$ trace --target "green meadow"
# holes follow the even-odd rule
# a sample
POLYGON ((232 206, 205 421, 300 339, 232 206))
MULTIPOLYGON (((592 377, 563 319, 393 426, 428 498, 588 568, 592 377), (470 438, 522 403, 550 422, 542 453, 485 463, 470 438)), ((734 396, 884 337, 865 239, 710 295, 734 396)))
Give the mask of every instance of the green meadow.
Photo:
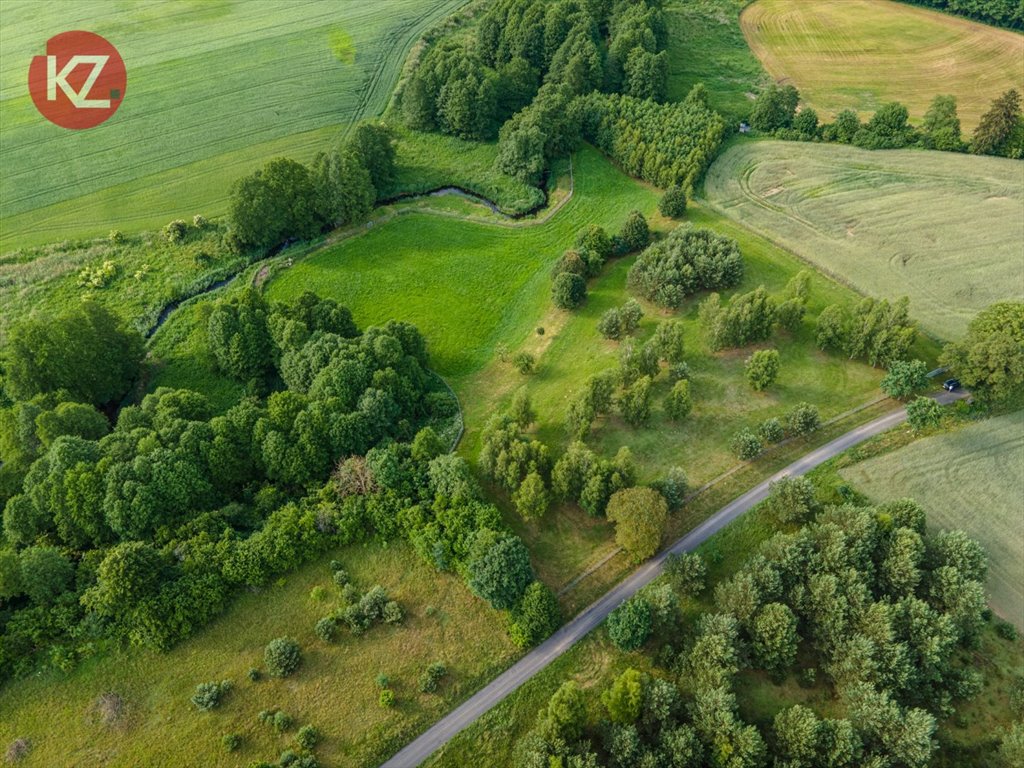
POLYGON ((441 374, 455 378, 480 369, 493 355, 497 343, 519 346, 533 332, 534 322, 543 315, 549 303, 549 269, 565 249, 571 247, 577 232, 593 222, 615 232, 633 207, 651 215, 656 205, 658 192, 626 177, 591 147, 577 153, 574 160, 575 189, 571 200, 547 222, 487 223, 419 213, 400 216, 382 226, 372 226, 362 234, 321 250, 280 273, 266 288, 270 299, 292 299, 308 289, 336 299, 350 308, 358 324, 367 326, 394 318, 416 323, 425 333, 434 365, 441 374))
MULTIPOLYGON (((585 224, 598 223, 614 232, 633 206, 649 215, 656 230, 663 233, 676 224, 654 213, 657 192, 626 177, 591 147, 575 154, 573 197, 546 221, 518 223, 460 219, 458 212, 414 211, 373 226, 361 234, 325 248, 277 272, 265 288, 270 299, 287 300, 309 289, 347 304, 363 327, 397 317, 424 328, 434 364, 460 395, 468 428, 459 451, 475 461, 482 427, 491 414, 506 406, 515 390, 525 386, 537 411, 536 435, 558 452, 569 442, 563 427, 566 405, 591 374, 616 368, 619 344, 604 339, 596 330, 601 312, 630 298, 624 282, 633 257, 611 262, 591 284, 587 304, 572 314, 551 307, 549 268, 585 224), (525 377, 503 360, 499 350, 531 352, 538 360, 535 372, 525 377)), ((738 465, 728 446, 734 432, 785 412, 798 402, 812 402, 826 420, 878 397, 882 371, 817 350, 813 344, 813 318, 829 303, 855 304, 855 292, 819 274, 813 274, 808 318, 795 334, 781 332, 763 346, 777 346, 783 358, 779 382, 764 393, 754 393, 743 378, 743 363, 753 348, 712 353, 707 348, 696 317, 697 296, 676 315, 685 322, 695 410, 682 424, 668 421, 660 405, 668 386, 661 376, 655 390, 652 420, 646 427, 632 428, 614 414, 598 420, 588 443, 609 458, 622 445, 630 446, 644 481, 660 477, 670 466, 682 466, 695 487, 738 465)), ((612 528, 604 521, 591 519, 574 507, 557 507, 542 520, 524 525, 500 493, 509 521, 530 546, 544 580, 561 587, 610 548, 612 528)), ((747 267, 743 283, 727 295, 764 285, 777 294, 804 265, 797 258, 706 207, 693 205, 685 218, 738 239, 747 267)), ((189 354, 170 361, 155 383, 185 386, 209 366, 189 364, 189 354)), ((636 337, 641 340, 653 332, 656 322, 672 316, 645 303, 646 316, 636 337)), ((931 362, 939 354, 935 344, 922 337, 913 353, 931 362)), ((196 330, 188 347, 202 351, 201 330, 196 330)), ((172 345, 159 343, 173 357, 172 345)))
POLYGON ((231 182, 274 156, 287 155, 304 161, 342 135, 354 121, 383 112, 409 50, 423 32, 464 4, 465 0, 392 0, 384 6, 352 0, 302 0, 298 3, 140 2, 128 8, 96 0, 42 4, 28 0, 12 0, 4 4, 4 23, 0 31, 5 63, 0 71, 0 121, 5 126, 0 158, 4 173, 0 179, 0 251, 63 237, 104 234, 113 228, 135 231, 159 226, 176 217, 222 214, 231 182), (66 131, 47 122, 37 112, 24 86, 28 64, 52 34, 84 27, 111 40, 124 58, 129 76, 124 103, 112 119, 89 131, 66 131))
POLYGON ((272 761, 293 744, 296 728, 311 723, 325 736, 315 752, 324 764, 341 768, 373 766, 505 667, 517 655, 495 611, 470 594, 458 576, 434 572, 406 544, 384 545, 355 545, 333 553, 362 590, 380 583, 406 613, 402 624, 376 626, 357 638, 342 630, 331 644, 323 642, 313 632, 314 623, 340 604, 339 590, 332 584, 328 557, 300 569, 266 588, 236 599, 229 610, 198 635, 167 652, 135 649, 102 653, 67 674, 52 673, 6 685, 2 691, 4 716, 0 720, 0 744, 8 744, 16 737, 28 738, 33 746, 22 768, 203 765, 230 768, 261 760, 272 761), (299 671, 285 680, 248 680, 248 669, 263 667, 263 646, 270 640, 285 634, 299 641, 303 658, 299 671), (234 685, 221 706, 210 712, 200 712, 188 701, 198 683, 228 679, 234 685), (417 681, 424 668, 440 660, 449 670, 435 695, 420 693, 417 681), (281 735, 256 718, 261 710, 281 709, 295 719, 295 726, 281 735), (397 703, 391 710, 378 707, 377 673, 388 675, 397 703), (240 750, 229 754, 221 744, 223 734, 239 734, 240 750))

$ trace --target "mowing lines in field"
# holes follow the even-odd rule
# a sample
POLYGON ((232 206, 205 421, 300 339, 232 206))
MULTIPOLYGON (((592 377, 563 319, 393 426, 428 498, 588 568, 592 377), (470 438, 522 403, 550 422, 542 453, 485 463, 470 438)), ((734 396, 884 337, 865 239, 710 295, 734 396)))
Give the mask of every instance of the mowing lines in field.
POLYGON ((765 141, 732 146, 710 168, 704 189, 712 205, 866 294, 893 299, 906 295, 911 299, 911 312, 927 332, 942 338, 958 338, 976 313, 995 301, 1024 298, 1024 165, 1012 160, 913 150, 874 152, 844 146, 765 141))
POLYGON ((751 48, 774 78, 797 85, 806 103, 820 111, 826 120, 846 107, 870 114, 888 100, 905 103, 912 118, 920 121, 934 95, 953 94, 958 100, 960 117, 966 130, 973 130, 993 98, 1009 88, 1024 90, 1024 36, 1014 31, 999 29, 942 13, 887 0, 759 0, 743 11, 740 22, 751 48))

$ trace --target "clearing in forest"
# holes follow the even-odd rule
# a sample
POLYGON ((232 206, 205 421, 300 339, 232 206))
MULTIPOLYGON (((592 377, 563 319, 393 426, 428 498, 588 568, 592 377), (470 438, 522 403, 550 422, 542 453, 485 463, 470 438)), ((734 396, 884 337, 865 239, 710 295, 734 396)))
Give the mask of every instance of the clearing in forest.
POLYGON ((775 79, 796 85, 805 103, 815 108, 826 122, 844 108, 853 108, 866 117, 884 103, 898 100, 908 108, 912 121, 921 121, 934 95, 951 94, 957 97, 960 117, 966 134, 973 130, 993 99, 1009 88, 1024 90, 1024 37, 1019 33, 989 26, 950 15, 889 0, 759 0, 743 11, 740 23, 752 50, 775 79))

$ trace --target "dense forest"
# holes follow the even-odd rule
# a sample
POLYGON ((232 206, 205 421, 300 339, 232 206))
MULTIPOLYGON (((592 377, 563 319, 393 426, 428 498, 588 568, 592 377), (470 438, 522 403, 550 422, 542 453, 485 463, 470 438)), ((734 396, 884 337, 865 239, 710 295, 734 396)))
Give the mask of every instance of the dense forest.
POLYGON ((120 411, 112 424, 96 407, 118 399, 142 371, 141 338, 104 309, 87 303, 48 323, 31 318, 12 328, 6 358, 7 386, 18 402, 0 412, 0 432, 8 489, 0 553, 0 675, 23 674, 40 665, 67 668, 111 638, 166 649, 219 613, 238 587, 256 587, 331 547, 371 537, 407 536, 432 565, 465 573, 473 590, 499 608, 525 612, 530 618, 513 623, 515 638, 529 645, 557 625, 557 607, 545 589, 529 588, 534 580, 524 545, 502 527, 498 510, 482 503, 465 462, 447 454, 459 406, 430 370, 424 339, 415 327, 395 321, 360 332, 346 308, 308 293, 292 304, 271 304, 251 288, 210 306, 205 333, 218 369, 248 385, 249 396, 216 417, 204 394, 161 388, 120 411))
POLYGON ((936 724, 982 688, 982 674, 963 662, 959 650, 974 647, 987 615, 983 585, 988 562, 980 546, 961 532, 928 533, 923 509, 910 499, 873 507, 851 505, 820 508, 812 485, 806 479, 786 479, 773 486, 767 511, 783 530, 764 543, 737 573, 714 590, 715 610, 683 623, 678 605, 703 591, 705 567, 699 555, 679 555, 669 562, 667 581, 650 587, 618 608, 608 619, 609 638, 623 650, 658 647, 651 673, 629 668, 601 692, 583 690, 574 680, 563 684, 540 713, 535 728, 518 743, 516 764, 533 768, 552 766, 758 766, 772 756, 776 766, 927 766, 936 750, 936 724), (804 686, 827 680, 837 702, 826 717, 801 704, 779 710, 771 727, 762 730, 742 720, 737 703, 736 675, 746 669, 760 670, 780 682, 794 675, 804 686))

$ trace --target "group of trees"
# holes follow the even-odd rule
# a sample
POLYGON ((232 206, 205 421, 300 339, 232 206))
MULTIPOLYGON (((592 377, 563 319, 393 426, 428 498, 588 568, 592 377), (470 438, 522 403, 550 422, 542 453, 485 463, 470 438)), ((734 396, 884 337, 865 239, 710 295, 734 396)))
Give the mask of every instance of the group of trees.
POLYGON ((887 300, 863 299, 852 312, 839 305, 829 305, 818 316, 816 328, 816 342, 820 349, 845 353, 852 359, 863 359, 871 365, 888 367, 896 362, 905 360, 916 337, 916 326, 909 316, 909 300, 904 297, 891 304, 887 300))
POLYGON ((990 401, 999 401, 1024 393, 1024 302, 1010 301, 994 304, 979 314, 970 324, 966 335, 962 340, 946 345, 941 360, 975 396, 990 401))
MULTIPOLYGON (((809 273, 802 271, 790 280, 779 300, 771 296, 763 285, 747 293, 733 296, 728 304, 723 305, 717 292, 709 295, 699 306, 699 317, 710 346, 713 350, 740 347, 769 339, 777 327, 793 332, 801 326, 809 296, 809 273)), ((779 370, 776 359, 775 374, 779 370)), ((765 380, 765 386, 771 382, 765 380)))
POLYGON ((729 288, 738 284, 743 276, 743 260, 735 240, 706 229, 683 225, 671 231, 668 237, 649 246, 640 255, 628 273, 628 286, 645 298, 667 308, 678 309, 686 297, 700 291, 729 288))
POLYGON ((583 136, 611 157, 628 173, 663 188, 678 186, 689 190, 714 158, 724 133, 724 123, 721 117, 708 106, 704 87, 698 84, 683 101, 670 104, 659 104, 648 99, 639 99, 624 95, 594 93, 579 99, 583 136))
POLYGON ((610 236, 599 225, 591 225, 577 233, 575 247, 564 252, 552 269, 552 300, 556 307, 567 310, 577 309, 585 301, 587 292, 586 280, 599 274, 608 258, 627 254, 643 249, 650 242, 650 231, 646 220, 640 211, 634 210, 628 214, 620 233, 610 236))
MULTIPOLYGON (((641 345, 628 340, 621 345, 617 370, 603 372, 588 379, 584 387, 570 402, 566 417, 566 428, 571 437, 581 440, 586 438, 596 417, 609 413, 615 405, 629 425, 639 426, 647 422, 651 415, 652 384, 661 371, 661 362, 668 364, 668 375, 674 385, 665 402, 665 410, 672 420, 681 420, 691 411, 692 403, 685 361, 684 327, 680 321, 667 320, 659 323, 653 336, 641 345)), ((627 315, 627 329, 634 319, 639 320, 640 305, 627 303, 623 308, 612 310, 601 319, 602 331, 616 330, 621 338, 623 330, 623 314, 627 315)))
MULTIPOLYGON (((257 294, 248 292, 215 305, 210 316, 209 345, 226 373, 244 379, 258 375, 272 391, 265 399, 252 395, 216 417, 206 397, 194 391, 162 388, 120 411, 113 429, 92 406, 49 393, 45 379, 24 379, 43 392, 3 410, 0 421, 5 458, 29 468, 4 507, 0 562, 0 675, 26 671, 39 660, 66 667, 104 636, 162 648, 184 637, 220 611, 235 587, 257 585, 332 545, 363 537, 375 528, 387 529, 383 512, 370 528, 363 518, 342 518, 320 491, 335 462, 347 455, 375 456, 374 446, 413 438, 424 424, 445 422, 457 406, 429 373, 424 340, 413 326, 394 322, 359 333, 346 309, 308 293, 293 305, 270 305, 257 294)), ((116 373, 136 365, 134 344, 127 344, 128 359, 108 363, 116 373)), ((79 371, 86 383, 100 381, 90 371, 86 365, 79 371)), ((76 361, 82 350, 58 347, 76 361)), ((62 325, 52 324, 52 333, 64 340, 62 325)), ((44 350, 51 342, 31 331, 44 350)), ((108 351, 94 362, 106 366, 108 351)))
POLYGON ((1024 7, 1016 0, 904 0, 912 3, 963 16, 993 25, 1016 29, 1024 28, 1024 7))
POLYGON ((786 139, 807 141, 820 140, 845 143, 869 149, 888 149, 915 146, 932 149, 1019 158, 1024 157, 1024 121, 1021 116, 1021 98, 1018 90, 1008 90, 994 100, 990 109, 982 118, 969 142, 962 138, 955 96, 936 95, 927 111, 920 130, 909 125, 907 108, 898 102, 884 103, 864 125, 855 111, 847 109, 839 113, 833 123, 821 125, 816 112, 807 105, 798 111, 799 93, 792 85, 780 86, 772 84, 759 95, 752 110, 750 121, 754 129, 786 139))
POLYGON ((416 130, 436 130, 469 139, 488 140, 499 136, 498 168, 534 186, 541 181, 551 159, 569 152, 579 138, 579 107, 575 98, 596 91, 622 92, 643 99, 663 99, 667 82, 666 26, 659 0, 602 2, 523 0, 502 0, 491 5, 480 20, 476 36, 460 40, 446 40, 432 47, 419 63, 400 94, 405 123, 416 130))
POLYGON ((820 427, 821 421, 818 409, 805 401, 794 406, 785 415, 784 419, 769 418, 759 424, 756 429, 745 427, 736 432, 731 439, 730 446, 735 456, 742 460, 752 460, 761 454, 767 445, 780 442, 788 437, 799 437, 806 436, 820 427))
POLYGON ((684 625, 677 600, 703 589, 703 564, 697 556, 685 556, 672 560, 668 582, 645 590, 613 612, 608 621, 609 638, 624 651, 636 650, 657 637, 662 646, 649 673, 627 668, 599 694, 584 692, 572 680, 562 685, 538 716, 536 727, 516 745, 517 765, 540 768, 553 765, 597 767, 723 765, 740 768, 768 765, 829 766, 894 765, 923 768, 934 756, 937 719, 950 717, 958 703, 980 692, 983 676, 962 660, 963 650, 973 648, 984 621, 986 556, 979 545, 961 532, 927 533, 924 513, 913 500, 901 500, 877 507, 848 506, 822 509, 808 480, 788 478, 774 485, 766 507, 788 529, 772 537, 730 578, 716 585, 713 610, 684 625), (786 707, 763 729, 742 722, 734 676, 746 667, 765 671, 778 682, 794 674, 807 684, 823 680, 835 693, 834 714, 825 718, 805 704, 786 707))
POLYGON ((231 190, 229 206, 229 238, 234 248, 266 250, 290 239, 309 239, 328 227, 336 227, 354 223, 364 218, 393 179, 395 153, 391 131, 383 124, 365 123, 356 127, 343 145, 329 152, 320 152, 308 166, 286 158, 274 158, 262 168, 236 181, 231 190))
POLYGON ((603 516, 611 494, 631 486, 636 476, 629 449, 622 449, 613 461, 601 460, 581 442, 574 442, 557 462, 552 460, 548 447, 539 441, 528 439, 523 432, 533 423, 533 413, 525 394, 520 392, 508 413, 494 415, 485 426, 480 457, 480 466, 487 476, 511 495, 520 513, 528 520, 542 516, 553 499, 577 502, 591 515, 603 516))

